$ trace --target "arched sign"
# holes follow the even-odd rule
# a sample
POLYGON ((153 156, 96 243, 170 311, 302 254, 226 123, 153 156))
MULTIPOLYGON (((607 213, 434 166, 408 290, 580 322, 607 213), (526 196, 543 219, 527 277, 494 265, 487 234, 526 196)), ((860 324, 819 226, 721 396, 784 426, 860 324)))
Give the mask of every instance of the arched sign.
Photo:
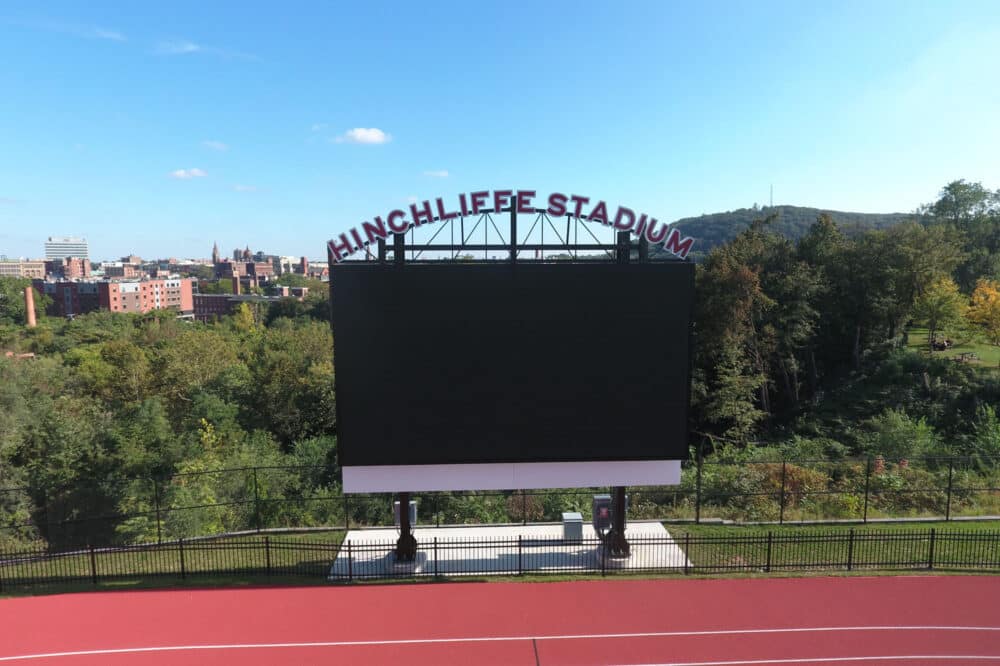
POLYGON ((458 218, 513 210, 516 214, 543 214, 553 217, 568 216, 629 232, 648 241, 651 246, 660 245, 668 252, 682 259, 687 257, 694 242, 694 238, 682 236, 679 230, 648 215, 624 206, 617 206, 612 214, 605 201, 556 192, 547 196, 545 209, 536 207, 536 200, 540 200, 535 190, 493 190, 458 194, 457 200, 446 201, 440 197, 409 205, 408 210, 394 209, 384 216, 375 216, 372 221, 366 221, 328 242, 329 256, 337 263, 368 246, 388 238, 389 234, 404 234, 412 228, 458 218))

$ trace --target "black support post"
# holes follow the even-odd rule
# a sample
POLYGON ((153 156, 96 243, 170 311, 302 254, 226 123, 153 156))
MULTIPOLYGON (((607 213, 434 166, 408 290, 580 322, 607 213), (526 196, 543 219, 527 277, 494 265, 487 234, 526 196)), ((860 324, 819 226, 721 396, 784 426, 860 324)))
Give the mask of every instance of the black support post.
POLYGON ((410 495, 407 491, 399 493, 399 506, 400 534, 395 551, 396 561, 401 562, 413 562, 416 556, 417 543, 412 533, 409 515, 409 509, 410 495))
POLYGON ((516 263, 517 257, 517 206, 512 202, 510 208, 510 230, 509 253, 509 261, 512 263, 516 263))
POLYGON ((697 451, 696 464, 696 488, 695 523, 700 525, 702 490, 702 483, 704 438, 701 438, 697 451))
POLYGON ((394 265, 399 266, 403 265, 405 261, 405 234, 394 234, 393 239, 393 261, 394 265))
POLYGON ((949 458, 948 480, 947 491, 946 508, 945 517, 946 521, 950 521, 953 487, 954 465, 954 458, 949 458))
POLYGON ((779 524, 783 524, 786 502, 786 468, 787 464, 783 460, 781 471, 781 482, 779 516, 779 524))
POLYGON ((865 478, 864 493, 863 516, 863 522, 867 523, 870 488, 870 481, 872 466, 872 458, 869 454, 866 461, 866 467, 865 478))
POLYGON ((159 480, 154 478, 153 481, 154 506, 157 532, 157 543, 162 545, 162 531, 161 526, 162 524, 159 491, 159 480))
POLYGON ((613 557, 628 557, 630 553, 630 547, 625 534, 626 527, 625 486, 615 486, 612 492, 612 527, 605 538, 605 546, 608 554, 613 557))

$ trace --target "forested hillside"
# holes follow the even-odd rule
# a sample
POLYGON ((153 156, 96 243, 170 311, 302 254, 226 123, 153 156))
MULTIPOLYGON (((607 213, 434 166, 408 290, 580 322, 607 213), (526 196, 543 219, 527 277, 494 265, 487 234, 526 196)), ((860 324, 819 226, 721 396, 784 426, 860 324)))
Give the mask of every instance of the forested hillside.
POLYGON ((769 207, 753 207, 680 219, 674 223, 688 236, 695 238, 696 242, 691 256, 696 261, 704 257, 713 248, 733 240, 739 233, 747 229, 755 219, 771 218, 770 227, 773 232, 794 241, 805 235, 820 215, 827 215, 845 235, 854 236, 868 230, 884 229, 906 220, 923 219, 924 215, 899 213, 881 214, 856 213, 786 205, 769 207))
MULTIPOLYGON (((1000 193, 961 180, 948 184, 921 223, 907 221, 882 229, 849 234, 832 216, 819 214, 796 240, 778 232, 780 221, 766 211, 729 241, 713 248, 697 266, 690 438, 720 458, 763 456, 835 460, 851 454, 886 457, 912 476, 905 459, 949 455, 969 456, 983 475, 994 474, 1000 451, 1000 381, 996 366, 979 361, 957 362, 948 351, 930 351, 937 338, 994 347, 1000 343, 1000 193), (919 349, 908 347, 908 329, 922 325, 919 349)), ((87 539, 147 540, 162 530, 177 535, 213 533, 227 526, 253 524, 221 500, 250 491, 258 511, 275 511, 270 524, 323 524, 318 502, 267 503, 268 496, 308 497, 317 492, 337 493, 334 360, 324 289, 316 284, 305 302, 288 299, 257 312, 244 305, 235 316, 210 324, 181 321, 169 315, 91 314, 68 321, 42 317, 40 296, 36 297, 40 326, 28 330, 18 296, 24 281, 0 279, 0 350, 35 353, 35 359, 0 358, 0 539, 46 539, 46 520, 122 515, 102 524, 107 533, 87 532, 87 539), (278 476, 252 477, 253 490, 233 488, 232 477, 213 477, 213 469, 297 465, 278 476), (219 506, 216 513, 171 512, 175 524, 150 521, 153 506, 219 506)), ((487 515, 483 506, 468 504, 471 517, 487 515)), ((727 487, 751 487, 743 477, 733 477, 727 487)), ((906 483, 907 476, 899 475, 883 482, 906 483)))

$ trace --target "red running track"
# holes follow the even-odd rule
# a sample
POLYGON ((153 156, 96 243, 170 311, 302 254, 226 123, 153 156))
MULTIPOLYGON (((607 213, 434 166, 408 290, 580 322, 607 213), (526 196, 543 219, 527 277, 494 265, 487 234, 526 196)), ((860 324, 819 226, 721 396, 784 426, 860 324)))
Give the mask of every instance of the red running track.
POLYGON ((740 664, 1000 664, 1000 577, 925 577, 717 580, 619 580, 554 583, 463 583, 367 586, 108 592, 0 599, 0 664, 66 665, 103 664, 490 664, 538 666, 605 664, 669 664, 729 666, 740 664))

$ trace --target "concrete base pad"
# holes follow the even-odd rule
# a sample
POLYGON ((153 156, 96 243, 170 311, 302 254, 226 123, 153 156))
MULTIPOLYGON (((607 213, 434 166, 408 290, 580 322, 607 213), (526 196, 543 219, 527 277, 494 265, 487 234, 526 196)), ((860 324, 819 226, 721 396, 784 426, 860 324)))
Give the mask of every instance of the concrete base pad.
POLYGON ((330 572, 330 579, 403 577, 425 575, 507 575, 528 572, 568 572, 614 570, 659 570, 684 567, 690 563, 662 524, 655 521, 637 521, 627 524, 626 535, 631 545, 631 555, 626 558, 605 557, 603 545, 591 525, 583 525, 583 540, 564 541, 560 523, 501 526, 471 526, 417 527, 413 532, 419 546, 416 561, 407 563, 396 562, 393 552, 398 534, 395 528, 350 530, 330 572))

